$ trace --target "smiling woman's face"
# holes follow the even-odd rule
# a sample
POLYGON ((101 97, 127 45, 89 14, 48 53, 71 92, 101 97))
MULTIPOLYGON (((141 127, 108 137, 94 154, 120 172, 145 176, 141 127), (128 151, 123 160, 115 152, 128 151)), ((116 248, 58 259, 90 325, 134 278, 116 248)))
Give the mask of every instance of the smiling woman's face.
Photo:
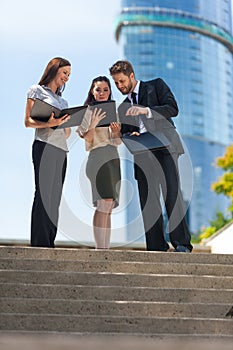
POLYGON ((62 87, 69 79, 69 78, 71 71, 71 67, 69 66, 63 66, 65 67, 60 67, 57 72, 56 77, 55 75, 54 82, 56 83, 57 87, 62 87))

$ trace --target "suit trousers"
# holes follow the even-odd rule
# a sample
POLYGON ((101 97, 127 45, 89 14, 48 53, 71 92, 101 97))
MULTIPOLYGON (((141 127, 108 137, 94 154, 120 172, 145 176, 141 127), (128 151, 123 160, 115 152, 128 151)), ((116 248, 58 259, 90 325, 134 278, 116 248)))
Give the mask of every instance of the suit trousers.
POLYGON ((55 247, 54 242, 56 237, 59 211, 59 207, 61 199, 62 191, 67 165, 67 157, 65 151, 52 145, 36 140, 35 139, 32 149, 32 156, 34 168, 35 182, 35 191, 34 200, 32 208, 31 221, 31 246, 44 247, 55 247))
POLYGON ((140 155, 135 155, 134 159, 135 163, 135 177, 137 181, 143 220, 146 238, 147 250, 156 251, 167 251, 169 246, 164 237, 164 222, 161 202, 161 198, 163 198, 168 219, 169 235, 171 243, 175 249, 179 245, 183 245, 192 251, 192 245, 190 244, 191 238, 185 217, 185 212, 183 200, 181 192, 178 168, 178 155, 169 153, 168 150, 145 151, 140 155))

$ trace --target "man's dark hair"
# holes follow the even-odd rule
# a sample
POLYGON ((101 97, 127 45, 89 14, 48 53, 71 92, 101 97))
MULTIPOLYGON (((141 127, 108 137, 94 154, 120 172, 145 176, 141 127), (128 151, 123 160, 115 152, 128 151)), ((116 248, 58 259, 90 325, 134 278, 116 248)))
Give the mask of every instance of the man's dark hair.
POLYGON ((132 64, 128 61, 124 60, 120 60, 118 61, 112 65, 113 66, 109 68, 110 74, 111 76, 115 74, 122 73, 128 76, 130 76, 131 73, 134 73, 134 70, 132 64))

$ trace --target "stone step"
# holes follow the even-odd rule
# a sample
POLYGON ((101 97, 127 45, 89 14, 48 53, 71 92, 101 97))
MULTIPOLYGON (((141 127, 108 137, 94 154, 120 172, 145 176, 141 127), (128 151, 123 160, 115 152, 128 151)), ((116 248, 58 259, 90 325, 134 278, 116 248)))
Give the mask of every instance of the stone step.
POLYGON ((140 287, 150 287, 171 288, 186 288, 186 287, 195 289, 200 288, 229 289, 233 289, 233 278, 231 277, 183 275, 165 274, 140 274, 114 273, 102 272, 104 273, 84 272, 41 271, 27 270, 0 270, 0 279, 1 283, 17 283, 44 284, 53 284, 98 286, 118 286, 131 287, 135 286, 140 287))
POLYGON ((52 260, 20 259, 8 258, 0 258, 0 269, 15 270, 53 271, 94 272, 130 273, 145 274, 169 274, 190 275, 233 276, 233 265, 217 264, 183 263, 184 262, 176 263, 162 263, 132 262, 104 261, 81 261, 77 260, 71 261, 60 260, 56 261, 52 260))
POLYGON ((210 339, 221 337, 233 340, 233 319, 225 316, 232 306, 233 286, 233 255, 191 254, 136 251, 104 250, 63 248, 0 247, 0 316, 1 332, 38 333, 36 334, 54 333, 83 335, 98 334, 102 336, 129 335, 159 339, 170 336, 198 336, 210 339))
POLYGON ((189 254, 154 252, 143 251, 123 250, 104 250, 84 249, 62 248, 57 248, 53 249, 47 248, 18 247, 0 246, 0 257, 3 258, 32 259, 38 260, 42 259, 46 260, 70 260, 74 261, 78 260, 91 261, 117 261, 124 262, 122 261, 153 262, 167 263, 174 262, 209 264, 220 264, 233 265, 233 254, 219 254, 193 253, 189 254))
POLYGON ((77 300, 128 301, 176 302, 191 303, 223 303, 232 304, 233 289, 204 289, 182 288, 171 288, 135 287, 113 286, 97 286, 61 285, 43 285, 14 283, 2 283, 0 286, 0 297, 11 298, 28 298, 57 299, 58 297, 62 299, 77 300))
POLYGON ((232 344, 233 336, 215 335, 179 335, 175 334, 171 335, 163 334, 146 334, 148 335, 139 334, 105 333, 100 333, 93 335, 93 333, 68 333, 55 333, 41 332, 36 334, 32 332, 10 332, 1 334, 1 350, 17 350, 21 349, 30 350, 78 350, 133 350, 188 350, 232 350, 232 344))
POLYGON ((109 317, 103 316, 92 316, 40 315, 10 314, 2 314, 1 329, 6 331, 9 330, 48 331, 61 332, 99 332, 106 333, 111 332, 147 334, 159 333, 178 334, 204 334, 233 335, 233 324, 232 320, 226 319, 187 318, 133 317, 123 317, 113 316, 109 317))
POLYGON ((8 298, 1 298, 0 303, 0 309, 2 313, 8 314, 34 314, 41 315, 45 314, 91 316, 115 316, 148 317, 162 317, 205 318, 226 318, 226 314, 230 309, 232 305, 231 303, 226 304, 200 303, 152 302, 124 301, 110 301, 80 300, 54 299, 42 299, 8 298))

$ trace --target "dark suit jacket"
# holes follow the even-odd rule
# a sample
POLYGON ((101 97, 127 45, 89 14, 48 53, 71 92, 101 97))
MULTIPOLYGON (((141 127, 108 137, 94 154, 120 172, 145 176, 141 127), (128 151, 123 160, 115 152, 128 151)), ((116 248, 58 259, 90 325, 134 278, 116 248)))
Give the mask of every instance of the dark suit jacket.
MULTIPOLYGON (((152 114, 152 118, 148 118, 144 115, 140 116, 148 132, 152 133, 157 130, 162 131, 169 141, 170 141, 169 152, 173 152, 180 154, 184 153, 184 150, 178 134, 176 131, 172 117, 178 116, 178 107, 174 96, 167 84, 160 78, 158 78, 153 80, 145 82, 141 81, 139 89, 138 104, 144 107, 150 107, 152 114)), ((138 129, 135 123, 135 117, 125 116, 125 112, 131 105, 129 100, 127 97, 124 102, 119 107, 119 117, 122 124, 121 130, 122 134, 130 133, 138 129)), ((167 150, 162 150, 159 152, 168 152, 167 150)))

